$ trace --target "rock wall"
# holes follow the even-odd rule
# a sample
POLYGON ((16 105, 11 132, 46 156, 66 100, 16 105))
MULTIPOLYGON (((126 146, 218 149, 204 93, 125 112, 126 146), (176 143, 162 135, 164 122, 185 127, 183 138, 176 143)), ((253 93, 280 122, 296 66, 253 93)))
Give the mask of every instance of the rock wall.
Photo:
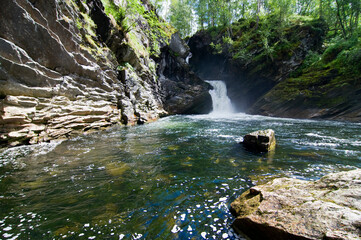
MULTIPOLYGON (((246 112, 250 110, 255 102, 261 97, 271 90, 274 86, 288 78, 292 72, 296 70, 302 63, 305 57, 310 50, 315 51, 321 47, 323 38, 325 33, 325 27, 323 21, 315 21, 308 24, 295 24, 283 29, 273 22, 275 29, 269 29, 268 37, 262 36, 262 24, 258 30, 254 28, 255 23, 251 21, 250 23, 242 19, 232 25, 232 36, 229 35, 229 30, 223 28, 206 30, 200 31, 190 38, 189 43, 193 56, 190 63, 196 73, 204 79, 221 79, 226 81, 228 94, 233 104, 238 111, 246 112), (272 49, 269 53, 264 45, 265 40, 272 49)), ((274 19, 270 19, 267 21, 274 21, 274 19)), ((262 23, 266 25, 269 23, 262 23)))
MULTIPOLYGON (((76 1, 70 0, 63 1, 51 0, 3 0, 0 12, 0 92, 0 145, 31 144, 69 136, 94 129, 98 129, 119 123, 132 125, 152 121, 167 114, 163 106, 169 94, 158 77, 156 60, 164 63, 163 68, 168 65, 167 61, 158 56, 167 55, 169 39, 174 30, 156 17, 153 7, 146 1, 138 2, 144 12, 138 13, 125 1, 107 1, 116 9, 125 9, 130 25, 128 29, 119 17, 106 14, 101 0, 76 1)), ((203 83, 199 82, 192 85, 193 87, 200 83, 202 94, 208 91, 203 83)), ((183 109, 175 109, 169 112, 183 113, 183 109)), ((189 84, 185 83, 182 92, 187 91, 189 84)), ((190 96, 189 103, 194 101, 194 95, 190 96)), ((183 71, 188 72, 186 65, 182 66, 183 71)))
POLYGON ((257 29, 253 19, 241 19, 228 27, 221 27, 200 31, 190 38, 189 45, 193 54, 190 64, 196 73, 204 79, 222 79, 226 81, 229 96, 236 110, 253 114, 282 117, 344 120, 357 122, 361 120, 361 90, 360 65, 360 44, 349 40, 345 39, 336 44, 323 44, 328 30, 327 24, 321 19, 307 20, 303 19, 291 20, 286 24, 281 22, 272 15, 261 20, 257 29))
POLYGON ((203 114, 211 112, 212 108, 212 100, 209 91, 212 87, 210 85, 199 78, 195 73, 191 71, 190 67, 187 61, 192 55, 188 46, 180 38, 178 34, 174 34, 171 39, 169 46, 165 46, 162 50, 161 56, 158 62, 159 65, 158 72, 164 91, 163 101, 165 109, 171 114, 179 114, 183 113, 192 114, 203 114))

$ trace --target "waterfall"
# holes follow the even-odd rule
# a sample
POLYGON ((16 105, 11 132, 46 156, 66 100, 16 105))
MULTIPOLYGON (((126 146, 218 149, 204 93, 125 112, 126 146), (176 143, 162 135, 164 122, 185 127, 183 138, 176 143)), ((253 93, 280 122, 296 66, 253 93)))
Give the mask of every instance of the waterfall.
POLYGON ((189 64, 189 59, 192 58, 192 53, 190 52, 186 58, 186 63, 189 64))
POLYGON ((209 81, 205 81, 210 84, 214 89, 209 91, 210 94, 212 98, 213 112, 212 110, 211 115, 222 115, 235 113, 230 99, 229 98, 227 94, 227 90, 226 85, 223 81, 217 80, 207 80, 209 81))

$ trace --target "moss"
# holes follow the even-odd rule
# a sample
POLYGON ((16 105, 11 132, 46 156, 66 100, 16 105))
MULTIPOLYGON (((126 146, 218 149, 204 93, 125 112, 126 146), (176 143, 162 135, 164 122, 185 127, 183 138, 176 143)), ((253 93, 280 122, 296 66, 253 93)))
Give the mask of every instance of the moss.
POLYGON ((112 15, 116 21, 121 27, 122 25, 122 24, 125 19, 125 13, 126 13, 125 9, 114 4, 115 3, 111 0, 101 0, 101 1, 103 4, 105 13, 108 15, 112 15))
POLYGON ((145 57, 149 56, 149 53, 142 43, 141 41, 136 34, 136 32, 132 31, 130 32, 129 32, 127 36, 130 47, 134 49, 136 54, 139 56, 137 57, 145 57))
POLYGON ((77 4, 72 1, 69 2, 73 5, 73 6, 79 13, 76 19, 74 19, 75 26, 79 29, 79 34, 83 41, 80 45, 80 48, 88 52, 98 60, 102 60, 104 57, 104 52, 108 50, 107 48, 103 48, 99 42, 96 33, 96 25, 92 19, 87 13, 84 9, 84 11, 80 11, 80 8, 84 8, 83 3, 79 1, 77 4))
POLYGON ((248 190, 245 192, 231 204, 232 212, 238 217, 244 217, 253 213, 257 210, 260 205, 261 200, 262 202, 262 196, 261 194, 253 195, 250 190, 248 190))

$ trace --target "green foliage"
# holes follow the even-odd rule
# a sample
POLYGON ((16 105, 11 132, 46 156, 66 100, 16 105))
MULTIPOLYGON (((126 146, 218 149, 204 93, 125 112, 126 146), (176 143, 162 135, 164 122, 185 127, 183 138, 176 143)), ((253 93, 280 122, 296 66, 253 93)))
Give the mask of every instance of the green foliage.
POLYGON ((178 30, 180 34, 183 38, 191 34, 192 30, 192 26, 193 18, 191 7, 185 2, 181 1, 177 1, 172 4, 170 10, 171 14, 169 19, 171 24, 178 30))
POLYGON ((167 23, 159 18, 155 12, 150 6, 150 10, 146 9, 143 3, 139 0, 129 0, 121 2, 117 7, 113 0, 101 0, 105 8, 106 15, 112 15, 123 32, 128 34, 128 39, 132 47, 138 51, 136 52, 146 56, 148 52, 152 55, 158 55, 160 52, 160 42, 167 42, 170 38, 173 33, 174 33, 174 29, 167 23), (144 47, 142 42, 138 38, 138 34, 132 30, 136 30, 134 25, 139 25, 143 26, 142 32, 150 39, 150 44, 148 48, 148 46, 144 47))
MULTIPOLYGON (((97 59, 101 59, 102 58, 104 54, 104 50, 100 44, 97 38, 96 31, 96 25, 92 19, 87 13, 82 3, 80 2, 76 4, 75 2, 71 1, 67 3, 73 5, 73 7, 79 10, 79 12, 78 16, 75 20, 75 25, 79 30, 80 36, 83 40, 80 46, 82 49, 87 51, 97 59)), ((69 23, 73 21, 73 20, 69 18, 64 16, 63 19, 69 23)))
POLYGON ((126 16, 126 11, 127 9, 120 7, 116 6, 113 0, 101 0, 103 4, 105 11, 105 12, 107 15, 111 15, 116 21, 117 24, 121 27, 122 31, 126 33, 131 31, 131 30, 134 25, 135 24, 131 24, 126 16))
MULTIPOLYGON (((344 38, 349 38, 360 29, 361 0, 260 0, 219 0, 215 1, 211 0, 172 0, 172 8, 168 17, 172 24, 181 31, 182 35, 186 36, 195 25, 196 19, 198 24, 198 29, 208 29, 215 26, 228 27, 240 18, 251 19, 256 22, 253 27, 257 29, 261 18, 272 16, 278 21, 273 23, 282 28, 296 20, 305 21, 322 18, 330 25, 331 32, 333 36, 340 35, 344 38)), ((154 0, 159 7, 167 0, 154 0)), ((229 31, 231 38, 234 31, 229 31)))
POLYGON ((288 59, 292 56, 295 49, 299 47, 300 44, 299 37, 302 32, 306 30, 308 24, 313 25, 313 21, 307 21, 303 19, 298 19, 291 24, 287 25, 280 25, 280 21, 276 15, 272 15, 260 18, 257 29, 254 28, 256 22, 245 19, 233 24, 232 27, 234 35, 232 47, 231 51, 234 59, 238 59, 243 60, 247 58, 252 57, 254 61, 271 61, 288 59))
POLYGON ((223 44, 233 45, 234 42, 233 42, 232 38, 231 38, 227 36, 223 36, 222 39, 223 44))
POLYGON ((330 45, 325 51, 322 57, 323 61, 323 62, 328 63, 336 59, 336 58, 341 52, 350 50, 352 48, 358 45, 358 39, 357 37, 353 37, 353 38, 347 40, 343 39, 333 39, 333 40, 330 45))
POLYGON ((212 41, 210 45, 210 46, 213 50, 213 54, 221 54, 222 52, 222 45, 220 43, 216 44, 215 45, 212 41))
POLYGON ((291 77, 296 77, 300 76, 305 69, 309 69, 312 67, 317 65, 321 59, 321 55, 318 53, 313 51, 309 51, 302 64, 296 71, 291 73, 291 77))
POLYGON ((128 69, 132 71, 135 71, 133 67, 130 63, 126 62, 122 63, 121 65, 117 66, 117 70, 120 71, 128 69))
POLYGON ((309 52, 300 68, 296 72, 292 74, 290 78, 278 85, 272 93, 275 96, 281 96, 283 101, 292 101, 298 98, 305 98, 310 100, 308 101, 321 107, 330 106, 336 106, 347 101, 345 92, 361 90, 361 39, 355 35, 349 39, 336 38, 332 40, 323 54, 313 52, 309 52), (332 96, 331 98, 327 96, 332 96))
POLYGON ((338 54, 333 63, 337 68, 339 68, 342 73, 347 74, 349 75, 349 71, 356 75, 357 74, 361 74, 361 41, 355 35, 352 39, 344 40, 329 47, 325 52, 325 54, 330 52, 329 48, 330 49, 337 49, 338 53, 338 54))
POLYGON ((116 6, 112 0, 101 0, 103 4, 105 11, 106 14, 108 15, 112 15, 119 25, 120 24, 121 24, 123 20, 124 20, 126 16, 125 15, 125 9, 121 8, 120 9, 117 5, 116 6))

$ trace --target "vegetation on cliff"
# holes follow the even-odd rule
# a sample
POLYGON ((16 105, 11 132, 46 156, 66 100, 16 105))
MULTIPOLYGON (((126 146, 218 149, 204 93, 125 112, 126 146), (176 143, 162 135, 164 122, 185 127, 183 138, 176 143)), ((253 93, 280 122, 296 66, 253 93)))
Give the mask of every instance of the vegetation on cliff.
MULTIPOLYGON (((147 1, 132 0, 124 1, 102 0, 74 0, 58 1, 54 0, 26 1, 6 0, 0 11, 0 19, 5 23, 0 25, 0 145, 34 144, 67 137, 119 123, 128 125, 139 124, 151 121, 167 114, 167 98, 170 94, 168 89, 158 76, 164 76, 163 72, 168 61, 172 61, 172 66, 177 66, 177 73, 169 66, 167 72, 177 78, 181 72, 186 87, 175 93, 171 93, 172 97, 176 97, 193 87, 199 89, 198 93, 208 93, 207 85, 199 86, 199 82, 184 80, 183 76, 191 74, 185 64, 185 56, 176 59, 170 55, 170 46, 175 30, 167 23, 158 17, 153 6, 147 1)), ((192 104, 198 96, 194 93, 186 95, 188 103, 192 104)), ((179 39, 180 44, 184 43, 179 39)))
MULTIPOLYGON (((247 99, 232 95, 234 101, 243 101, 243 105, 239 106, 239 110, 248 110, 253 113, 282 116, 294 116, 288 110, 297 108, 299 114, 295 117, 316 117, 339 118, 353 120, 360 118, 360 106, 357 99, 361 90, 360 82, 361 56, 361 33, 359 17, 361 6, 360 1, 352 0, 317 1, 313 0, 301 1, 290 0, 276 1, 271 0, 263 1, 258 0, 250 1, 222 1, 193 0, 188 1, 175 1, 170 12, 170 20, 177 26, 177 19, 198 23, 190 27, 201 29, 190 41, 194 57, 191 62, 199 74, 208 73, 202 77, 221 77, 231 84, 230 94, 238 95, 231 90, 237 88, 247 99), (174 9, 183 10, 182 4, 190 7, 193 11, 192 15, 177 13, 174 9), (202 65, 201 61, 208 61, 209 67, 202 65), (248 90, 242 89, 235 85, 240 85, 248 90), (200 60, 202 54, 207 56, 200 60), (203 53, 197 55, 197 50, 203 53)), ((178 27, 184 36, 190 33, 192 29, 184 29, 184 24, 178 27)))

